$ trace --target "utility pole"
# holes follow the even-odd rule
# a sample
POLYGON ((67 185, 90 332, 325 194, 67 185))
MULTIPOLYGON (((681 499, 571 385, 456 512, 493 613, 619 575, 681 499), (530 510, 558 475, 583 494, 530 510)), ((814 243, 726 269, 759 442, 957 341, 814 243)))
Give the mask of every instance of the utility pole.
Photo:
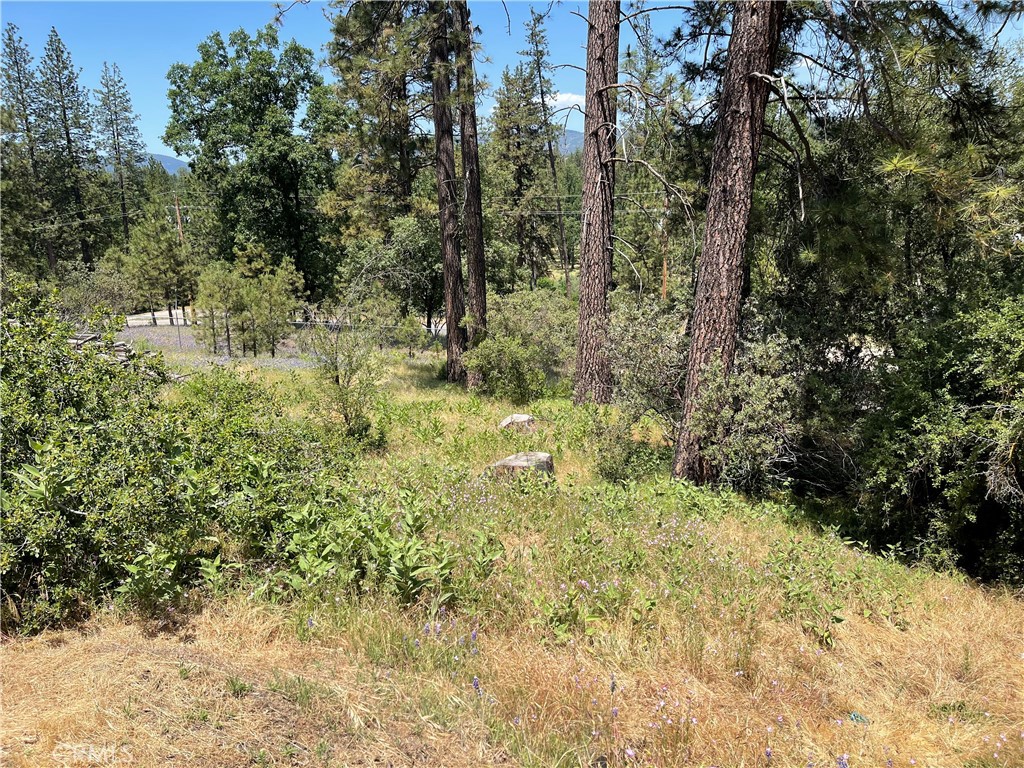
MULTIPOLYGON (((175 205, 176 219, 179 238, 179 244, 183 245, 184 240, 183 235, 183 231, 180 208, 178 195, 175 193, 175 205)), ((175 288, 175 311, 176 313, 178 308, 177 297, 177 288, 175 288)), ((186 322, 184 308, 182 308, 182 322, 188 323, 186 322)), ((180 328, 179 331, 179 348, 181 347, 180 334, 180 328)))
MULTIPOLYGON (((176 323, 177 327, 177 332, 179 351, 182 349, 181 328, 180 324, 176 323)), ((178 310, 178 300, 177 287, 175 287, 174 298, 174 304, 175 308, 174 313, 177 314, 178 310)), ((184 318, 184 312, 183 315, 184 318)))
POLYGON ((178 197, 176 193, 175 198, 175 206, 177 226, 179 238, 179 244, 183 244, 183 233, 180 209, 178 197))

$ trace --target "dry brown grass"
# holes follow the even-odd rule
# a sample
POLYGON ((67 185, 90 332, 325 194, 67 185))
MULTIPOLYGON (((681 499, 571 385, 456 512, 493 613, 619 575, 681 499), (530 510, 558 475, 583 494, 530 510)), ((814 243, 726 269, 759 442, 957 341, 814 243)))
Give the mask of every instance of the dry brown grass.
MULTIPOLYGON (((485 654, 492 662, 487 688, 494 691, 507 720, 518 718, 528 739, 543 743, 553 722, 594 729, 593 753, 625 758, 627 748, 644 757, 644 765, 752 766, 769 764, 765 750, 772 749, 771 765, 836 767, 845 754, 851 766, 910 766, 1024 766, 1024 610, 1018 600, 939 580, 929 588, 931 603, 922 605, 907 618, 915 629, 909 632, 863 619, 849 621, 833 651, 819 651, 800 631, 774 621, 758 627, 761 638, 753 675, 738 676, 725 652, 710 653, 728 643, 718 627, 707 627, 708 650, 696 660, 685 644, 685 627, 664 625, 661 646, 645 654, 603 646, 554 651, 512 638, 499 639, 485 654), (648 657, 642 666, 630 661, 638 656, 648 657), (614 673, 617 685, 614 695, 609 684, 614 673), (965 649, 970 649, 970 663, 965 666, 965 649)), ((610 636, 621 638, 629 631, 618 627, 610 636)))
POLYGON ((361 672, 343 646, 302 644, 284 616, 234 601, 192 618, 181 632, 154 634, 111 617, 96 620, 80 631, 48 632, 35 638, 9 641, 3 645, 3 726, 0 738, 4 766, 127 764, 136 766, 369 765, 486 765, 503 761, 504 754, 469 729, 447 730, 388 706, 394 692, 384 678, 361 672), (234 693, 229 678, 238 682, 234 693))
POLYGON ((508 764, 587 764, 601 755, 618 765, 760 766, 769 764, 832 766, 845 754, 851 766, 973 766, 1024 766, 1024 606, 1015 598, 936 577, 929 579, 907 617, 910 632, 868 619, 848 620, 831 652, 818 651, 797 628, 774 620, 757 624, 758 646, 748 675, 736 676, 729 625, 706 619, 699 651, 687 640, 692 629, 676 615, 663 614, 656 632, 640 632, 624 624, 604 627, 591 641, 551 646, 535 631, 481 631, 479 665, 482 696, 435 666, 371 658, 383 631, 416 633, 417 616, 365 606, 340 625, 319 621, 314 641, 301 641, 288 611, 232 599, 195 616, 177 633, 155 634, 107 615, 80 631, 48 632, 33 639, 9 641, 3 647, 4 719, 2 739, 4 766, 89 765, 88 753, 68 745, 94 745, 93 764, 102 764, 114 748, 129 750, 135 765, 240 766, 244 765, 445 766, 508 764), (252 687, 235 696, 229 679, 252 687), (851 721, 853 712, 870 722, 851 721))

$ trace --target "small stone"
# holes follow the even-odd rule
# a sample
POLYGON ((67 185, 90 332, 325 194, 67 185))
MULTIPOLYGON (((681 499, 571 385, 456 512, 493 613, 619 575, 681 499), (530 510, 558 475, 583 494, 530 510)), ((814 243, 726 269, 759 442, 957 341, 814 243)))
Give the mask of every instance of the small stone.
POLYGON ((488 469, 486 474, 495 478, 513 477, 530 472, 536 472, 550 476, 554 474, 554 467, 552 455, 544 452, 529 451, 515 454, 505 458, 491 465, 488 469))
POLYGON ((512 414, 500 422, 499 427, 504 430, 507 429, 512 429, 524 432, 536 432, 536 420, 532 415, 526 414, 512 414))

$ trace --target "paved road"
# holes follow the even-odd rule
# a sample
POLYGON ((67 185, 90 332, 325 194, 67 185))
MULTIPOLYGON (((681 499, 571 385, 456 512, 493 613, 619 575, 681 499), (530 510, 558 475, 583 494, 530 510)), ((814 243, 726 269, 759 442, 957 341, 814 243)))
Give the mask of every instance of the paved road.
MULTIPOLYGON (((155 311, 155 326, 171 326, 171 314, 175 317, 175 324, 183 324, 183 320, 191 324, 190 318, 186 318, 186 309, 182 308, 174 309, 170 314, 166 308, 164 309, 155 311)), ((132 328, 145 326, 154 327, 154 314, 149 312, 126 316, 126 320, 128 328, 132 328)))
POLYGON ((169 361, 194 366, 240 362, 265 368, 285 370, 315 367, 315 363, 300 353, 292 340, 287 340, 279 346, 276 357, 272 358, 267 354, 261 354, 258 358, 248 357, 243 359, 237 356, 230 358, 223 354, 213 355, 195 339, 193 325, 180 325, 182 314, 180 309, 177 314, 177 325, 171 326, 169 317, 165 308, 162 314, 157 313, 157 325, 153 325, 150 313, 133 315, 128 318, 127 328, 118 334, 118 338, 130 342, 137 348, 154 348, 166 353, 169 361))

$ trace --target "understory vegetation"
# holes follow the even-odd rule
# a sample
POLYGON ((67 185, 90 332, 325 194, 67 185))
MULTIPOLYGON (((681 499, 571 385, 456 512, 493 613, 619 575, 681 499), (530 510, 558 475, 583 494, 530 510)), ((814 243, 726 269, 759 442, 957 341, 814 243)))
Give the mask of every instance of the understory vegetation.
MULTIPOLYGON (((27 631, 109 612, 173 634, 205 631, 206 620, 279 623, 273 635, 310 663, 323 644, 340 646, 373 679, 389 679, 402 709, 422 713, 456 732, 472 727, 489 763, 499 751, 526 765, 673 765, 678 764, 881 765, 942 764, 954 748, 962 765, 1011 766, 1024 759, 1019 678, 1020 604, 1005 592, 969 587, 961 577, 905 565, 897 548, 873 555, 784 494, 760 501, 670 480, 654 417, 642 435, 616 408, 575 408, 554 388, 528 402, 538 426, 532 434, 497 429, 507 404, 436 381, 437 354, 385 348, 377 393, 365 406, 374 438, 353 434, 332 402, 333 381, 315 368, 292 372, 217 367, 185 370, 184 379, 158 354, 133 354, 123 363, 113 353, 113 336, 75 350, 49 299, 26 291, 17 301, 19 324, 6 326, 3 387, 4 476, 4 625, 27 631), (489 462, 524 449, 553 453, 556 483, 530 477, 500 483, 481 476, 489 462), (985 617, 987 638, 966 637, 965 610, 985 617), (923 674, 935 662, 953 677, 939 686, 923 674), (897 692, 918 685, 912 706, 897 692)), ((232 729, 255 689, 296 702, 320 730, 318 753, 273 745, 266 734, 241 762, 307 759, 326 766, 354 726, 329 720, 339 693, 313 669, 298 676, 255 662, 266 652, 254 647, 252 664, 221 688, 237 715, 181 713, 195 728, 232 729)), ((131 741, 142 763, 157 762, 164 742, 131 741)), ((208 761, 235 764, 211 743, 208 761)), ((198 676, 203 662, 180 668, 198 676)))
MULTIPOLYGON (((258 398, 263 416, 286 428, 279 467, 289 478, 322 439, 380 450, 388 440, 382 388, 393 347, 415 356, 445 344, 444 377, 520 407, 552 395, 614 407, 594 432, 599 475, 619 484, 662 473, 760 498, 783 493, 847 536, 911 561, 956 568, 988 582, 1024 584, 1024 297, 1022 192, 1024 91, 1019 39, 999 35, 1016 13, 1012 6, 914 3, 771 6, 777 24, 756 43, 766 69, 738 80, 758 83, 764 149, 750 157, 742 229, 727 243, 715 228, 714 181, 729 175, 715 151, 727 91, 728 39, 750 4, 664 9, 677 27, 665 38, 644 11, 625 24, 611 5, 592 6, 628 38, 599 94, 617 93, 608 124, 621 124, 600 167, 584 167, 586 154, 567 145, 552 108, 557 93, 544 13, 530 9, 522 53, 503 70, 490 117, 478 119, 472 62, 475 30, 466 4, 368 3, 346 0, 333 9, 326 58, 338 82, 325 84, 312 51, 270 27, 208 35, 193 60, 170 65, 165 143, 190 162, 179 176, 147 164, 127 85, 116 65, 104 66, 100 89, 87 92, 55 28, 37 60, 13 24, 3 35, 4 280, 58 292, 54 312, 77 329, 132 311, 189 324, 184 338, 226 361, 304 352, 320 372, 323 403, 310 412, 338 415, 342 426, 283 422, 270 414, 288 406, 258 398), (607 220, 587 230, 581 219, 596 172, 611 180, 607 220), (699 277, 730 274, 730 284, 704 289, 699 277)), ((77 521, 94 502, 187 517, 183 476, 211 469, 193 451, 191 414, 229 385, 203 376, 164 403, 154 361, 131 358, 132 382, 106 389, 116 365, 87 363, 80 413, 23 387, 49 380, 47 363, 9 363, 12 441, 4 448, 11 509, 57 504, 77 521), (115 477, 138 437, 131 491, 98 485, 74 494, 93 460, 115 477)), ((105 584, 111 568, 88 549, 62 553, 90 583, 105 584)), ((50 577, 29 569, 18 577, 18 591, 39 592, 50 577)), ((127 554, 156 518, 137 529, 134 513, 124 515, 127 554)), ((25 304, 5 298, 4 322, 17 319, 25 304)), ((12 345, 45 343, 11 326, 12 345)), ((54 619, 73 611, 71 593, 56 600, 54 619)), ((63 382, 78 363, 52 375, 63 382)))
POLYGON ((143 765, 503 765, 587 767, 1013 768, 1024 764, 1024 77, 1020 3, 698 2, 675 7, 591 1, 586 15, 554 5, 502 8, 525 23, 524 49, 504 66, 488 101, 481 17, 467 2, 330 2, 324 79, 315 51, 283 36, 288 15, 310 11, 302 0, 278 7, 274 25, 206 35, 191 62, 167 63, 168 121, 160 140, 188 166, 173 176, 149 157, 121 70, 104 63, 99 89, 89 92, 54 26, 38 61, 13 23, 4 27, 0 79, 0 280, 0 628, 14 719, 0 738, 0 762, 28 766, 125 760, 143 765), (554 62, 544 24, 586 21, 577 63, 554 62), (554 471, 506 473, 493 463, 523 453, 551 454, 554 471), (569 69, 586 72, 585 97, 565 92, 569 69), (574 108, 582 112, 582 149, 566 129, 574 108))

